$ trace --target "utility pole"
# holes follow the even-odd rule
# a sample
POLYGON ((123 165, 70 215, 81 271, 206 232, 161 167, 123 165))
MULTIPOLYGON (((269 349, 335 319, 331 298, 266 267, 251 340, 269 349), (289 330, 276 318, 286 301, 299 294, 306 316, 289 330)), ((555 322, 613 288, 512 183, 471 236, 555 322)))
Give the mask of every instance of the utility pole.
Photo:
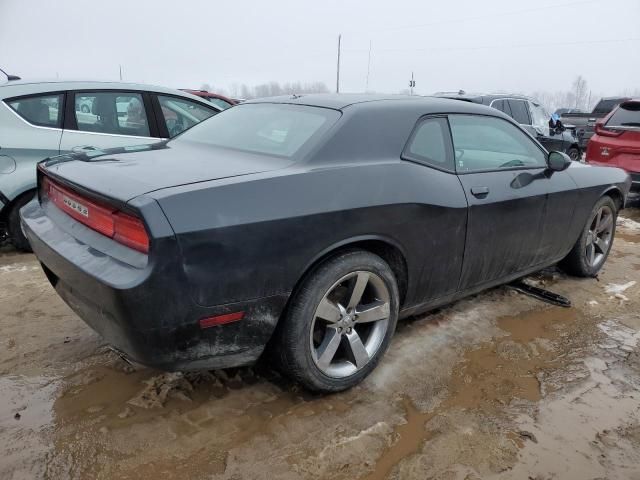
POLYGON ((368 56, 368 63, 366 80, 366 84, 365 93, 368 92, 369 88, 369 79, 370 71, 371 53, 372 43, 370 39, 369 53, 368 56))
POLYGON ((339 34, 338 39, 337 61, 337 67, 336 88, 336 93, 339 93, 340 79, 340 64, 341 44, 341 34, 339 34))
POLYGON ((409 83, 410 90, 410 94, 412 97, 413 93, 413 90, 416 84, 415 80, 414 79, 414 72, 412 72, 411 79, 409 83))
POLYGON ((120 81, 122 81, 122 67, 123 66, 119 65, 119 73, 120 81))

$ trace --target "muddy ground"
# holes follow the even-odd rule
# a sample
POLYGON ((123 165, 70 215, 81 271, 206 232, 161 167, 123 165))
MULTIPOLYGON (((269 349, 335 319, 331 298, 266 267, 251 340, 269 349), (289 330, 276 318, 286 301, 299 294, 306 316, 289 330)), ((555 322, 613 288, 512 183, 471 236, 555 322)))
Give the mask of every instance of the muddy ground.
POLYGON ((625 210, 610 258, 598 279, 574 279, 552 269, 532 279, 573 300, 573 308, 552 307, 503 287, 400 324, 390 350, 376 371, 360 386, 348 392, 325 397, 308 394, 261 363, 257 367, 195 374, 168 374, 128 365, 110 350, 53 292, 34 257, 0 248, 0 479, 296 479, 319 478, 344 479, 640 479, 640 209, 625 210))

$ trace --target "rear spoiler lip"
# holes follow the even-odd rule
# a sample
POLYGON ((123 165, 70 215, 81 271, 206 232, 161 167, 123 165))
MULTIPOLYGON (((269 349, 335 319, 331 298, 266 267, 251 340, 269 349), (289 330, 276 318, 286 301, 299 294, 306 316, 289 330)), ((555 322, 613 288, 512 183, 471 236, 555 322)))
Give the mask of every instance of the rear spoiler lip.
MULTIPOLYGON (((41 202, 40 193, 43 176, 48 178, 62 186, 71 190, 79 195, 87 198, 115 208, 126 213, 129 213, 140 216, 140 213, 129 205, 127 200, 124 202, 104 195, 78 184, 72 182, 67 179, 52 172, 46 168, 48 164, 46 162, 50 159, 46 159, 38 163, 37 168, 37 187, 38 197, 41 202)), ((55 161, 52 165, 59 163, 55 161)), ((52 157, 53 160, 58 157, 52 157)))

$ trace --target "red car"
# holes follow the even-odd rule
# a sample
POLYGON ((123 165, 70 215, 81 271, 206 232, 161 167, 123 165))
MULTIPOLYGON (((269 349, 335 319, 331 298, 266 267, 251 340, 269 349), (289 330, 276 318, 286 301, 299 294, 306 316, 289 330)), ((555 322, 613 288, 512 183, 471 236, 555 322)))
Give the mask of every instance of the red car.
POLYGON ((589 141, 586 153, 586 161, 591 164, 618 167, 623 169, 629 173, 632 179, 632 190, 640 191, 640 98, 623 102, 608 115, 596 123, 595 133, 589 141))
POLYGON ((224 110, 236 104, 237 102, 227 97, 204 90, 180 89, 183 91, 191 94, 205 99, 223 110, 224 110))

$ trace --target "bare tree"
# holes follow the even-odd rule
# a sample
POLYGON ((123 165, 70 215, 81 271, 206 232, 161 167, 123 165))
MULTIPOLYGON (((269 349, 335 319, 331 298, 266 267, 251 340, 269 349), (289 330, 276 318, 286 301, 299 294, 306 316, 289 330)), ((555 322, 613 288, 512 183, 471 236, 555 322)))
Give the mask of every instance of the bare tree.
POLYGON ((575 97, 575 108, 585 109, 587 102, 588 89, 586 80, 579 74, 574 81, 572 85, 572 91, 575 97))
POLYGON ((231 88, 232 96, 237 98, 238 94, 242 98, 256 98, 283 95, 319 93, 328 93, 329 89, 324 82, 319 82, 303 83, 299 81, 289 82, 282 84, 276 81, 271 81, 250 87, 245 84, 238 85, 237 83, 232 84, 231 88))

